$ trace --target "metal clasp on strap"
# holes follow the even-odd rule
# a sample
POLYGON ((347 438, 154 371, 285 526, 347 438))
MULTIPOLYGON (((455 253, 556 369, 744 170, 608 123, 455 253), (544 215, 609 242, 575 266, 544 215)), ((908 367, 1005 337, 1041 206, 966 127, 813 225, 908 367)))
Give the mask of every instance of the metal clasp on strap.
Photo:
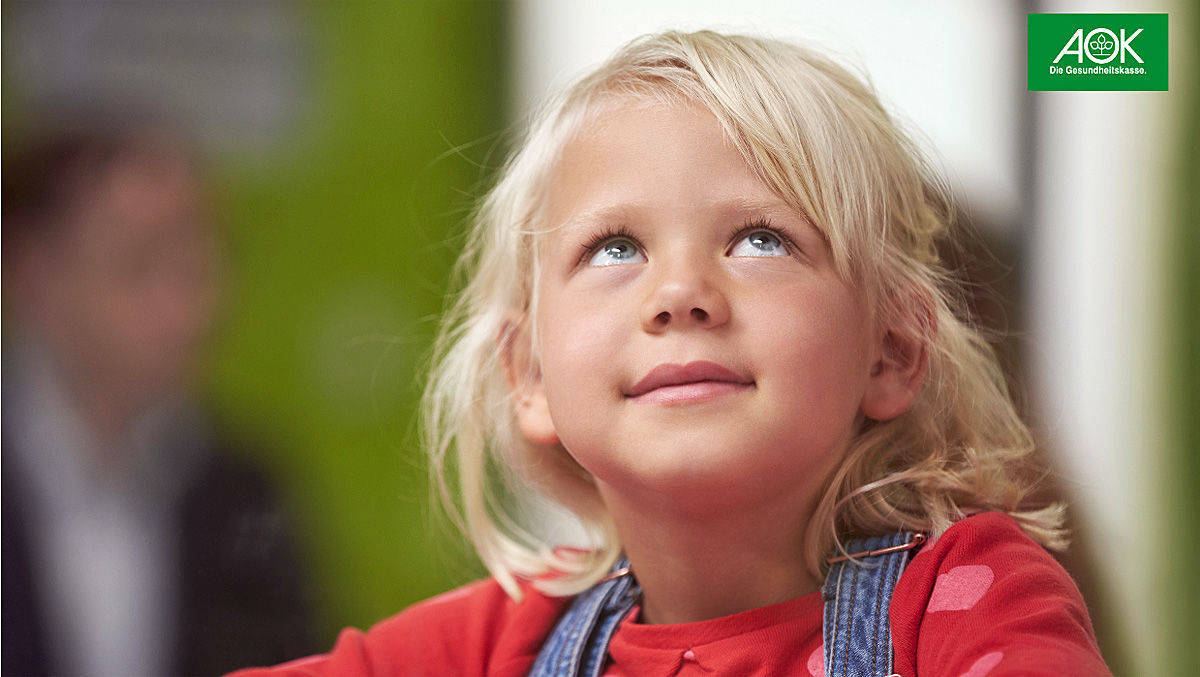
POLYGON ((894 546, 873 550, 864 551, 828 558, 827 563, 832 564, 854 558, 860 558, 871 557, 884 554, 912 549, 918 547, 924 543, 927 539, 926 535, 919 533, 914 533, 911 541, 906 543, 894 546))
POLYGON ((606 575, 597 581, 597 584, 616 579, 631 573, 631 568, 627 566, 621 568, 606 575))

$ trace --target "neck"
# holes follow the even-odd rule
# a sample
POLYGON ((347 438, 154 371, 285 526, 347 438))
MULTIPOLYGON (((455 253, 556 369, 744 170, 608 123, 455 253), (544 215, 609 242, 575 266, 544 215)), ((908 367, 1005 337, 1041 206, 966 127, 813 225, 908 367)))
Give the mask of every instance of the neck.
POLYGON ((803 534, 815 505, 811 497, 786 496, 772 502, 759 502, 741 509, 714 511, 700 515, 664 510, 662 504, 642 505, 601 484, 601 491, 643 593, 641 622, 648 624, 672 624, 708 620, 790 600, 818 590, 820 583, 808 570, 803 559, 803 534))
POLYGON ((131 427, 146 406, 147 398, 124 380, 102 369, 86 369, 84 365, 65 360, 54 364, 61 391, 67 402, 89 429, 97 446, 93 451, 98 455, 92 460, 103 464, 119 461, 117 457, 125 452, 131 427))
POLYGON ((98 461, 105 461, 110 456, 121 453, 137 414, 137 410, 132 402, 109 393, 85 389, 74 392, 74 403, 95 434, 100 447, 97 451, 104 457, 98 461))

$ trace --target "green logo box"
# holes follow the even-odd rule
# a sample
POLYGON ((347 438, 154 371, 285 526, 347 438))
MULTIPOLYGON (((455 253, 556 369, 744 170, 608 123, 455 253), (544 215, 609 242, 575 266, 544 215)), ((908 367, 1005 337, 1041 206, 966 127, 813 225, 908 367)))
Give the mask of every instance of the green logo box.
POLYGON ((1027 14, 1027 87, 1029 91, 1166 91, 1168 87, 1168 14, 1162 13, 1077 14, 1073 13, 1037 14, 1027 14))

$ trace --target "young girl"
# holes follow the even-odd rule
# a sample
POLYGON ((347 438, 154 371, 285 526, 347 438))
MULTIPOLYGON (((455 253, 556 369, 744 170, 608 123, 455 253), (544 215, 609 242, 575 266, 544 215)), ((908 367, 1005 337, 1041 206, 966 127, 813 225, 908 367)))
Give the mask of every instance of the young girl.
POLYGON ((467 285, 447 316, 426 398, 428 444, 444 496, 493 576, 412 607, 366 632, 345 630, 331 653, 279 666, 268 674, 659 675, 1107 675, 1083 601, 1072 580, 1044 549, 1064 547, 1061 506, 1029 506, 1031 435, 1016 415, 991 348, 963 315, 961 296, 934 245, 947 234, 952 212, 945 186, 862 81, 818 52, 782 42, 705 32, 670 32, 635 40, 545 108, 483 204, 459 266, 467 285))

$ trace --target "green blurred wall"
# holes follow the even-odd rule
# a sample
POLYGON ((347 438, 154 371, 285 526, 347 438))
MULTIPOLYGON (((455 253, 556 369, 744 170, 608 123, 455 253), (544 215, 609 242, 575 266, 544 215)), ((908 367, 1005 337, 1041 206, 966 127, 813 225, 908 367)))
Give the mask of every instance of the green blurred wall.
POLYGON ((487 176, 488 152, 505 123, 507 8, 499 2, 329 3, 306 6, 312 43, 310 107, 281 157, 225 164, 217 173, 220 217, 227 230, 228 304, 213 354, 206 387, 224 422, 261 443, 261 460, 276 470, 298 514, 324 630, 321 645, 330 646, 338 627, 367 626, 412 602, 484 574, 444 523, 430 515, 425 466, 417 441, 416 416, 423 356, 431 342, 457 240, 474 197, 487 176))
MULTIPOLYGON (((1167 385, 1169 392, 1171 430, 1167 434, 1169 454, 1163 484, 1169 522, 1162 555, 1167 565, 1159 598, 1153 601, 1163 609, 1167 627, 1165 668, 1171 675, 1200 675, 1200 580, 1200 464, 1200 86, 1194 79, 1200 71, 1200 60, 1193 44, 1187 47, 1190 63, 1170 65, 1175 72, 1188 74, 1184 77, 1176 77, 1172 85, 1178 104, 1182 143, 1172 168, 1178 181, 1169 188, 1175 199, 1170 278, 1170 307, 1173 312, 1169 320, 1167 385)), ((1195 5, 1189 5, 1169 18, 1187 27, 1171 36, 1200 37, 1200 13, 1195 5)))

